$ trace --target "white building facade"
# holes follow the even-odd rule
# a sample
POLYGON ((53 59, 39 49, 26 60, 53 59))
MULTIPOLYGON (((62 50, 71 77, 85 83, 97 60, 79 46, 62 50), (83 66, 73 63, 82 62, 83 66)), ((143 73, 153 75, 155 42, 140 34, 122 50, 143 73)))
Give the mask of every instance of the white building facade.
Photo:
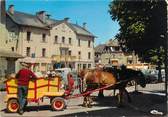
MULTIPOLYGON (((57 20, 49 18, 45 11, 41 11, 36 13, 36 15, 29 14, 17 11, 14 11, 14 6, 10 6, 7 12, 6 22, 6 26, 8 31, 8 39, 6 42, 7 46, 12 50, 10 51, 16 52, 24 57, 23 59, 19 59, 16 66, 19 66, 19 62, 27 62, 32 64, 35 71, 40 71, 44 72, 49 69, 52 69, 53 65, 55 66, 70 67, 78 70, 86 68, 90 68, 94 66, 94 48, 93 50, 95 36, 86 29, 86 25, 85 23, 81 26, 69 22, 68 18, 61 20, 57 20)), ((19 70, 19 67, 15 69, 19 70)))

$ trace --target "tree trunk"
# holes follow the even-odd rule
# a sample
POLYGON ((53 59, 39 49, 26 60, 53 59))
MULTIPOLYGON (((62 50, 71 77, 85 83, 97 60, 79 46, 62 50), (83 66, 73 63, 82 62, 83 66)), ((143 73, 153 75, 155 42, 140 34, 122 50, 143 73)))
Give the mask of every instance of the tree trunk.
POLYGON ((162 81, 161 68, 161 64, 159 60, 158 65, 158 82, 161 82, 162 81))
POLYGON ((158 82, 161 82, 162 80, 161 70, 162 60, 161 62, 162 58, 161 60, 160 47, 158 50, 157 48, 158 56, 158 82))

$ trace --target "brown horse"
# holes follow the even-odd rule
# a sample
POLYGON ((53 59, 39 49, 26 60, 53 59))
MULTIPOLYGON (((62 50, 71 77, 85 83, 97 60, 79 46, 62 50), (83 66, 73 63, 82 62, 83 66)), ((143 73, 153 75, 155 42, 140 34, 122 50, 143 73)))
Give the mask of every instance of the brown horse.
MULTIPOLYGON (((121 68, 119 69, 114 68, 110 67, 112 68, 108 68, 102 69, 105 71, 115 74, 115 75, 117 78, 117 84, 113 87, 114 89, 114 95, 115 93, 115 89, 119 89, 118 102, 119 100, 119 106, 122 106, 123 96, 124 91, 127 96, 128 102, 131 102, 131 97, 129 95, 128 91, 126 90, 126 86, 127 86, 129 82, 133 81, 137 84, 138 84, 142 87, 144 88, 146 86, 146 82, 144 74, 140 71, 135 70, 131 69, 127 69, 125 66, 121 66, 121 68)), ((105 96, 103 94, 103 90, 101 91, 99 91, 99 96, 101 97, 105 96)))
MULTIPOLYGON (((119 93, 118 102, 119 106, 122 105, 122 101, 123 93, 126 92, 128 99, 129 102, 131 102, 131 99, 129 95, 127 89, 126 91, 126 87, 129 81, 134 80, 135 80, 143 87, 145 87, 145 78, 141 72, 139 71, 128 69, 115 69, 115 72, 107 70, 105 71, 101 70, 97 70, 96 69, 92 70, 83 70, 79 73, 79 77, 81 77, 83 82, 81 88, 82 92, 88 92, 86 91, 91 90, 102 87, 102 86, 114 84, 111 88, 107 88, 110 89, 119 89, 119 93)), ((88 95, 84 96, 84 106, 86 106, 90 107, 91 101, 89 93, 88 95)), ((102 96, 103 94, 103 90, 100 90, 99 92, 99 96, 102 96)))
MULTIPOLYGON (((95 70, 97 69, 92 70, 88 70, 84 69, 86 70, 81 70, 79 73, 79 77, 82 78, 82 82, 83 80, 81 87, 81 92, 87 92, 88 90, 92 90, 98 88, 99 88, 106 85, 116 84, 117 80, 115 76, 112 74, 111 73, 100 70, 95 70)), ((92 106, 89 104, 91 103, 90 94, 84 96, 84 101, 83 105, 88 107, 92 106)))

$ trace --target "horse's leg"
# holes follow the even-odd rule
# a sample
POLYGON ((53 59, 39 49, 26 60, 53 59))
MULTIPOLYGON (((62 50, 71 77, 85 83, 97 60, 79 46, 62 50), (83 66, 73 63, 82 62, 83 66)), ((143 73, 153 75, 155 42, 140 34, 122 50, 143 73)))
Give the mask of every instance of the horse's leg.
MULTIPOLYGON (((86 107, 87 107, 87 96, 89 95, 85 95, 82 97, 84 97, 83 101, 83 105, 81 106, 86 107)), ((84 91, 84 93, 85 93, 85 92, 84 91)))
POLYGON ((98 96, 99 98, 103 98, 104 97, 103 90, 100 90, 98 96))
POLYGON ((87 96, 84 96, 83 103, 82 107, 83 106, 86 107, 87 105, 87 96))
POLYGON ((113 92, 113 96, 115 96, 116 89, 114 89, 113 92))
POLYGON ((127 90, 125 88, 124 90, 127 96, 128 102, 131 103, 132 101, 132 100, 127 90))
POLYGON ((88 98, 89 98, 87 94, 86 99, 86 107, 89 107, 89 103, 88 98))
POLYGON ((118 107, 121 107, 123 104, 123 89, 119 89, 118 100, 118 107))
POLYGON ((88 103, 87 107, 90 108, 92 107, 91 102, 92 104, 92 100, 90 94, 89 94, 87 98, 87 103, 88 101, 87 105, 88 103))

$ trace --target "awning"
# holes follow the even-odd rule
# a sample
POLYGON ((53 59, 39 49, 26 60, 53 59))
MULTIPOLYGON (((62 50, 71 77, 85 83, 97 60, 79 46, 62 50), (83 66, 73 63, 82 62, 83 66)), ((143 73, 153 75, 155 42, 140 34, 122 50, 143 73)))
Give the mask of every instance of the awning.
POLYGON ((0 57, 11 58, 23 58, 23 56, 15 52, 8 51, 4 50, 0 50, 0 57))

